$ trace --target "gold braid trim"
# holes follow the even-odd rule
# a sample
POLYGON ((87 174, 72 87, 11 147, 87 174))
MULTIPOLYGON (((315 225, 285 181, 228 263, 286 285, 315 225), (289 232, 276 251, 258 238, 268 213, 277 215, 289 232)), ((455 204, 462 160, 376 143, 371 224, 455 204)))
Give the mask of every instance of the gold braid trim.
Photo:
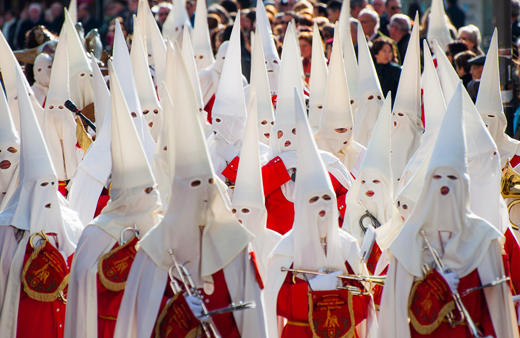
MULTIPOLYGON (((174 297, 170 299, 159 316, 156 323, 155 330, 155 338, 163 338, 160 333, 160 326, 166 315, 168 310, 176 300, 179 296, 181 293, 179 292, 174 295, 174 297)), ((197 338, 197 329, 193 329, 183 338, 197 338)))
POLYGON ((98 264, 98 274, 100 281, 104 287, 111 291, 115 292, 124 290, 126 286, 126 281, 124 282, 116 283, 109 280, 104 276, 102 268, 103 261, 109 257, 113 254, 126 247, 132 243, 135 237, 134 235, 129 241, 122 246, 120 246, 106 253, 99 259, 98 264))
MULTIPOLYGON (((346 332, 346 334, 337 338, 351 338, 355 336, 355 319, 353 309, 353 301, 352 297, 353 297, 351 292, 347 290, 348 292, 348 305, 351 324, 351 325, 350 329, 346 332)), ((313 338, 321 338, 315 332, 315 328, 313 319, 312 314, 313 305, 312 298, 312 294, 310 291, 308 294, 309 313, 308 314, 310 327, 313 335, 313 338)))
POLYGON ((414 283, 409 297, 408 304, 408 313, 410 321, 414 328, 419 334, 424 335, 428 335, 435 331, 438 327, 445 319, 446 315, 455 309, 454 301, 451 301, 444 306, 440 311, 437 317, 436 321, 429 325, 424 325, 420 324, 410 309, 412 303, 413 297, 416 291, 416 289, 422 280, 414 283))
POLYGON ((56 300, 64 290, 68 284, 69 278, 69 274, 66 275, 54 293, 50 294, 42 293, 37 292, 29 288, 25 279, 25 276, 32 262, 38 255, 48 241, 49 240, 43 239, 44 243, 40 245, 40 247, 33 251, 30 257, 25 264, 22 273, 22 283, 25 291, 29 297, 35 300, 45 302, 52 302, 56 300))

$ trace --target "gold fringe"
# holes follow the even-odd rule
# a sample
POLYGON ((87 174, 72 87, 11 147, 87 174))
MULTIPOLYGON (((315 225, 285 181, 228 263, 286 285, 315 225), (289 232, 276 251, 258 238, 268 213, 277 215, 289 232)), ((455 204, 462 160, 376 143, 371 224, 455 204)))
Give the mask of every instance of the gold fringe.
POLYGON ((109 257, 109 256, 126 247, 134 240, 135 236, 133 236, 129 241, 122 246, 117 247, 117 248, 110 251, 103 255, 98 262, 98 275, 101 282, 104 287, 111 291, 115 291, 115 292, 124 290, 126 286, 126 282, 116 283, 109 280, 105 277, 103 273, 102 266, 103 261, 109 257))
POLYGON ((66 275, 54 293, 50 294, 40 293, 33 290, 29 288, 25 279, 25 276, 30 266, 32 261, 37 257, 39 253, 48 241, 49 240, 44 240, 44 243, 40 247, 33 251, 30 257, 24 266, 22 273, 22 283, 25 291, 29 297, 35 300, 45 302, 52 302, 58 298, 63 291, 67 285, 69 280, 69 274, 66 275))
MULTIPOLYGON (((160 326, 166 315, 168 310, 171 306, 176 300, 181 293, 179 292, 174 295, 174 297, 170 299, 159 316, 156 323, 155 330, 155 338, 163 338, 160 334, 160 326)), ((197 336, 197 329, 193 329, 183 338, 196 338, 197 336)))
MULTIPOLYGON (((420 324, 410 309, 412 303, 413 297, 420 282, 420 280, 413 285, 409 298, 408 303, 408 313, 410 321, 414 328, 419 334, 424 335, 428 335, 435 331, 442 322, 443 322, 446 315, 455 309, 454 300, 448 303, 441 309, 439 313, 436 321, 429 325, 424 325, 420 324)), ((425 277, 426 277, 429 273, 425 277)))
MULTIPOLYGON (((353 311, 353 302, 352 297, 353 297, 351 292, 347 290, 348 292, 348 305, 350 318, 351 322, 351 326, 349 330, 348 330, 346 334, 337 338, 351 338, 355 336, 355 319, 353 311)), ((313 335, 313 338, 320 338, 315 332, 314 322, 312 319, 312 308, 313 310, 312 294, 310 291, 308 294, 308 299, 309 311, 308 315, 310 327, 313 335)))
POLYGON ((83 150, 86 153, 93 142, 91 137, 86 131, 80 117, 76 115, 76 135, 77 141, 79 145, 83 150))

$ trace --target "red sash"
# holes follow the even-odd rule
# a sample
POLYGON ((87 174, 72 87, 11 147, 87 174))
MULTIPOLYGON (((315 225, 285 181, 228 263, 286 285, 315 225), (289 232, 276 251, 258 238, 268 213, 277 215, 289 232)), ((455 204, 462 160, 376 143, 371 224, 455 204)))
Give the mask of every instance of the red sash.
POLYGON ((102 256, 98 263, 98 275, 100 281, 104 287, 111 291, 120 291, 125 289, 127 279, 134 259, 136 254, 136 249, 135 247, 138 241, 138 238, 134 236, 129 242, 110 251, 102 256))
POLYGON ((347 290, 330 290, 326 291, 313 291, 308 293, 309 311, 309 320, 310 328, 313 333, 313 337, 326 338, 347 338, 354 337, 355 331, 355 320, 354 316, 352 294, 347 290))
POLYGON ((257 282, 261 290, 263 290, 265 287, 264 283, 260 274, 258 266, 256 257, 256 253, 253 251, 250 252, 251 261, 253 262, 255 273, 255 279, 257 282))
POLYGON ((194 316, 182 293, 177 293, 169 301, 159 316, 155 328, 155 338, 197 338, 201 333, 199 328, 200 324, 199 320, 194 316))
POLYGON ((416 331, 423 335, 431 334, 441 323, 447 314, 455 308, 450 288, 446 281, 435 269, 431 269, 426 275, 424 279, 414 283, 409 299, 408 311, 411 322, 416 331))

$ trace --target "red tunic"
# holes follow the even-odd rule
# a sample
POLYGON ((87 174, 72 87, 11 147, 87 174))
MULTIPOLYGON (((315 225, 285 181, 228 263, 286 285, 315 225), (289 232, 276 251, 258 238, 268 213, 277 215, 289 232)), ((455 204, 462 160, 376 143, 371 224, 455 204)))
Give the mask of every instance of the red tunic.
POLYGON ((94 218, 98 216, 102 211, 107 204, 110 199, 110 195, 108 194, 108 190, 105 188, 103 188, 102 192, 98 200, 97 206, 95 212, 94 218))
MULTIPOLYGON (((313 338, 313 335, 309 325, 308 283, 300 278, 296 278, 296 283, 292 284, 292 274, 288 273, 284 282, 279 291, 277 302, 277 315, 286 318, 288 321, 282 332, 282 338, 303 337, 313 338)), ((356 326, 367 317, 368 307, 370 296, 354 296, 353 301, 353 306, 356 326)), ((344 262, 349 274, 353 274, 353 271, 348 263, 344 262)), ((359 285, 356 282, 351 285, 359 285)))
MULTIPOLYGON (((232 303, 223 271, 221 270, 212 275, 214 283, 214 291, 211 295, 207 295, 202 288, 200 291, 202 293, 205 305, 208 311, 210 311, 222 308, 227 307, 232 303)), ((233 312, 227 312, 229 313, 220 314, 212 316, 213 322, 222 338, 240 338, 240 334, 234 318, 233 312)), ((173 293, 169 285, 169 279, 167 284, 158 315, 160 315, 169 299, 173 297, 173 293)), ((155 337, 155 325, 153 334, 152 332, 152 337, 155 337)), ((178 281, 181 286, 183 282, 178 281)))
MULTIPOLYGON (((475 291, 462 298, 463 303, 474 322, 483 334, 485 336, 490 335, 496 338, 483 290, 478 291, 475 291)), ((467 326, 466 322, 454 328, 451 327, 448 322, 443 321, 437 329, 432 333, 428 335, 420 335, 410 323, 411 338, 430 337, 455 338, 471 338, 470 332, 467 326)), ((477 270, 474 271, 461 279, 458 287, 459 294, 468 289, 482 285, 477 270)), ((457 318, 461 318, 456 310, 453 312, 457 318)))
POLYGON ((113 337, 120 305, 124 294, 124 290, 118 291, 113 291, 106 289, 97 276, 97 290, 98 296, 97 300, 98 310, 98 338, 109 338, 113 337))
POLYGON ((515 295, 519 294, 520 290, 520 247, 516 239, 509 228, 508 228, 504 235, 505 235, 506 241, 505 239, 504 249, 506 253, 506 260, 508 261, 511 281, 510 285, 511 287, 512 294, 515 295))
POLYGON ((520 156, 516 155, 514 155, 512 159, 510 161, 511 166, 514 168, 520 163, 520 156))
MULTIPOLYGON (((30 298, 24 290, 23 285, 21 285, 17 324, 17 338, 37 337, 42 338, 60 338, 64 337, 64 329, 66 308, 66 304, 61 300, 57 299, 51 302, 40 301, 30 298)), ((24 266, 32 254, 33 250, 28 242, 24 259, 24 266)), ((68 260, 68 267, 70 267, 72 262, 72 254, 68 260)))
MULTIPOLYGON (((286 199, 280 187, 291 179, 283 162, 279 157, 276 157, 262 167, 263 188, 265 197, 265 205, 268 213, 267 222, 267 228, 277 232, 283 235, 291 229, 294 221, 294 204, 286 199)), ((348 191, 333 175, 329 173, 334 190, 336 194, 338 209, 340 216, 340 227, 342 225, 346 206, 345 196, 348 191)), ((221 174, 232 182, 235 182, 239 163, 239 157, 235 157, 223 171, 221 174)))
POLYGON ((204 108, 204 109, 207 113, 207 122, 211 124, 212 124, 212 110, 215 100, 215 93, 210 99, 204 108))

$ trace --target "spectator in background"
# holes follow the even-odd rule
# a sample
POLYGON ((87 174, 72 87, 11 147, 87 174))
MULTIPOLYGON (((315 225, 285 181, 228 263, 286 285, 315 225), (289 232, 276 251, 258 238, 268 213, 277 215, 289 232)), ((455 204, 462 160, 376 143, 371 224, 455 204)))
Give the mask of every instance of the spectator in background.
POLYGON ((220 22, 222 25, 226 25, 230 23, 232 23, 232 21, 231 17, 229 13, 225 8, 220 5, 213 3, 215 4, 211 4, 208 8, 208 13, 213 13, 217 14, 220 18, 220 22))
POLYGON ((466 89, 472 78, 470 71, 470 66, 467 61, 477 56, 471 51, 467 50, 454 55, 454 62, 455 68, 459 77, 462 81, 466 89))
POLYGON ((162 26, 167 18, 169 13, 173 8, 173 5, 167 2, 162 2, 157 5, 155 18, 162 32, 162 26))
POLYGON ((478 93, 480 82, 485 61, 485 55, 479 55, 467 61, 470 66, 470 73, 472 77, 472 81, 469 82, 467 86, 467 90, 474 103, 476 100, 478 93))
POLYGON ((300 1, 296 2, 292 9, 295 13, 300 14, 306 13, 312 16, 313 16, 313 10, 314 10, 313 6, 309 1, 305 0, 298 0, 300 1))
POLYGON ((323 25, 321 29, 321 34, 323 41, 327 41, 334 38, 334 31, 335 27, 332 23, 328 23, 328 24, 323 25))
POLYGON ((352 42, 354 46, 356 46, 358 42, 357 37, 358 30, 359 20, 356 19, 351 17, 350 20, 350 30, 352 42))
POLYGON ((449 60, 455 68, 455 65, 454 56, 458 54, 467 50, 468 50, 468 48, 465 42, 461 41, 456 41, 452 42, 447 45, 446 55, 449 60))
POLYGON ((519 20, 520 10, 520 1, 518 0, 511 0, 511 13, 512 31, 512 35, 513 43, 517 45, 517 42, 520 37, 520 24, 519 20))
POLYGON ((393 15, 390 21, 389 30, 390 38, 394 40, 396 44, 400 60, 404 61, 405 56, 411 35, 411 20, 408 16, 398 13, 393 15))
POLYGON ((187 2, 186 0, 185 6, 190 22, 192 27, 194 27, 195 14, 196 6, 196 2, 192 0, 188 0, 187 2))
POLYGON ((282 27, 282 31, 280 37, 282 42, 284 37, 285 37, 285 33, 289 23, 290 23, 292 19, 294 19, 297 26, 298 22, 299 24, 298 17, 295 12, 291 11, 286 11, 288 12, 284 12, 284 15, 281 23, 282 27))
POLYGON ((54 2, 51 6, 50 8, 53 19, 52 21, 48 23, 47 28, 52 32, 56 34, 59 34, 63 25, 64 21, 64 9, 63 5, 59 2, 54 2))
POLYGON ((312 48, 312 40, 313 32, 301 32, 298 36, 300 51, 302 58, 303 68, 305 80, 306 83, 309 84, 311 68, 312 48))
POLYGON ((342 6, 342 2, 338 0, 333 0, 328 3, 327 8, 327 16, 330 22, 330 23, 334 24, 339 20, 341 8, 342 6))
POLYGON ((314 5, 314 9, 313 11, 314 17, 328 17, 327 7, 328 6, 323 3, 319 2, 321 3, 317 3, 314 5))
POLYGON ((397 63, 397 50, 392 42, 389 38, 381 37, 374 41, 371 49, 371 53, 373 56, 376 70, 380 83, 383 94, 386 96, 389 91, 391 91, 392 105, 394 103, 401 73, 401 68, 397 63))
POLYGON ((387 0, 385 6, 386 10, 386 14, 380 18, 380 26, 379 30, 386 36, 389 36, 389 28, 388 26, 393 15, 394 15, 401 12, 402 5, 401 4, 400 0, 387 0))
POLYGON ((84 29, 85 35, 93 29, 98 28, 99 28, 101 24, 97 19, 92 16, 91 9, 91 5, 87 4, 88 3, 83 3, 78 6, 77 13, 78 22, 82 23, 84 29))
MULTIPOLYGON (((240 9, 246 9, 251 7, 251 1, 249 0, 238 0, 236 2, 239 10, 240 9)), ((265 5, 267 5, 266 3, 265 5)), ((256 3, 255 4, 256 6, 256 3)))
POLYGON ((13 50, 16 49, 15 46, 15 35, 18 21, 16 17, 15 12, 12 10, 7 10, 4 16, 4 24, 2 28, 2 32, 8 43, 13 50))
POLYGON ((234 1, 230 0, 222 0, 218 3, 229 13, 235 13, 238 11, 238 7, 237 5, 234 1))
POLYGON ((17 34, 16 38, 16 42, 17 48, 21 49, 25 47, 26 33, 36 26, 41 25, 46 25, 46 23, 43 19, 43 11, 41 5, 37 3, 34 3, 29 6, 28 11, 28 18, 20 23, 17 34))
POLYGON ((481 39, 481 35, 479 29, 475 25, 471 24, 467 26, 460 27, 458 31, 458 39, 464 41, 467 45, 469 50, 473 51, 477 55, 483 55, 484 53, 480 47, 481 39))
POLYGON ((367 5, 367 4, 366 0, 352 0, 350 1, 351 17, 358 19, 359 19, 359 14, 367 5))
POLYGON ((422 8, 421 10, 420 0, 414 0, 413 2, 408 5, 408 16, 411 18, 415 18, 415 14, 418 12, 419 17, 419 21, 422 19, 423 15, 422 8))
POLYGON ((383 34, 379 30, 380 25, 378 13, 373 10, 368 8, 364 8, 359 14, 358 20, 361 24, 364 33, 370 41, 373 41, 380 37, 383 37, 383 34))
POLYGON ((465 25, 465 14, 463 10, 458 6, 458 1, 456 0, 447 0, 446 3, 447 3, 447 7, 446 12, 451 22, 454 26, 457 30, 458 29, 465 25))
POLYGON ((385 0, 372 0, 370 4, 380 17, 380 18, 384 16, 385 12, 385 0))

